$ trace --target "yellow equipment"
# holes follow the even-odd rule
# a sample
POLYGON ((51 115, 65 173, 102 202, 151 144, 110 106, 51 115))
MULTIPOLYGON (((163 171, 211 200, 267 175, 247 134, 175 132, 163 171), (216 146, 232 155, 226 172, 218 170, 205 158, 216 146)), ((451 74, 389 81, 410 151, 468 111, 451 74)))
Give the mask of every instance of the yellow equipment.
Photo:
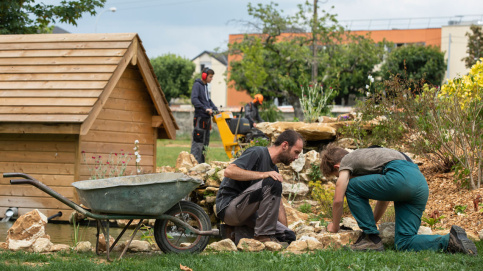
POLYGON ((224 148, 227 155, 230 159, 234 157, 237 152, 241 149, 243 143, 239 143, 244 140, 242 139, 246 136, 238 131, 242 131, 250 130, 250 126, 248 121, 242 121, 243 118, 235 119, 232 112, 221 112, 213 115, 213 121, 217 124, 224 148), (237 129, 234 131, 232 131, 235 124, 237 129))

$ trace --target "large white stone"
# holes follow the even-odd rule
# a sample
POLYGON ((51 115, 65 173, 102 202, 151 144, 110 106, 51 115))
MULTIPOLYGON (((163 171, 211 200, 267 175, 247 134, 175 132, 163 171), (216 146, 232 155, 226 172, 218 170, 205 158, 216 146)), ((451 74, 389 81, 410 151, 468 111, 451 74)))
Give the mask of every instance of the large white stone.
POLYGON ((36 209, 19 217, 8 231, 6 241, 8 249, 16 251, 23 249, 29 249, 37 239, 49 236, 45 234, 45 226, 47 223, 47 217, 40 212, 40 211, 36 209))
POLYGON ((282 183, 283 195, 287 195, 291 194, 291 196, 292 198, 296 196, 297 197, 302 197, 307 195, 309 191, 309 189, 307 185, 301 182, 297 182, 299 183, 292 184, 286 183, 282 183))

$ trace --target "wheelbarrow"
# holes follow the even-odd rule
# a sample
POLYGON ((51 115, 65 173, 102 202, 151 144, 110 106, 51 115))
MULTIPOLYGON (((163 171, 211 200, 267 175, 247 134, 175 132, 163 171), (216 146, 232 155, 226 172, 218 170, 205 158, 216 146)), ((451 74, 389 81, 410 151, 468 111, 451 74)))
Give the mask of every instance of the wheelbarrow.
POLYGON ((209 241, 210 236, 219 235, 219 230, 211 228, 211 223, 209 217, 201 207, 194 203, 181 200, 202 183, 202 180, 195 179, 180 173, 162 173, 117 177, 105 179, 80 181, 72 183, 78 193, 82 206, 77 204, 58 193, 39 181, 24 173, 3 173, 4 178, 20 177, 24 179, 11 179, 10 184, 29 184, 36 187, 85 216, 96 220, 97 228, 96 253, 100 256, 99 238, 101 230, 105 237, 107 259, 111 262, 110 253, 135 218, 140 220, 137 226, 133 231, 131 238, 120 255, 119 260, 125 254, 137 231, 141 228, 144 219, 155 219, 154 232, 155 241, 161 250, 166 253, 181 253, 185 252, 194 253, 203 251, 209 241), (129 221, 111 246, 109 239, 109 221, 118 219, 124 219, 129 221))

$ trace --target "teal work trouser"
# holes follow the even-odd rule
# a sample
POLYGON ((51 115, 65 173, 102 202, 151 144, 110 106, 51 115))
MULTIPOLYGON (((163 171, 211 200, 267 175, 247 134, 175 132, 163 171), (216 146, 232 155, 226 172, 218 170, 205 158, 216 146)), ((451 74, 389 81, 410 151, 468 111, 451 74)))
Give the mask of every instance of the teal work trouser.
POLYGON ((371 207, 369 204, 369 199, 385 201, 394 201, 396 221, 395 222, 395 245, 397 250, 409 250, 413 251, 428 250, 447 250, 449 239, 449 235, 417 235, 421 222, 421 217, 427 203, 429 191, 426 180, 416 164, 402 160, 396 160, 388 163, 385 167, 382 174, 374 174, 355 177, 350 179, 346 193, 347 201, 351 212, 358 224, 365 234, 379 234, 376 225, 371 207))

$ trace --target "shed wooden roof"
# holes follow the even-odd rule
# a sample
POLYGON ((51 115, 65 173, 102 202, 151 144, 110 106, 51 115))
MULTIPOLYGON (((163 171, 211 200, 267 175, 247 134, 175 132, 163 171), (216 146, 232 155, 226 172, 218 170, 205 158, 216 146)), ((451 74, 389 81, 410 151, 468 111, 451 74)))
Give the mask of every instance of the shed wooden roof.
POLYGON ((161 118, 163 127, 170 138, 174 137, 175 131, 178 127, 155 75, 138 35, 134 33, 122 34, 45 34, 23 35, 0 35, 0 133, 54 133, 49 127, 55 127, 56 132, 83 135, 87 133, 129 63, 138 66, 160 118, 155 120, 159 123, 161 118))

